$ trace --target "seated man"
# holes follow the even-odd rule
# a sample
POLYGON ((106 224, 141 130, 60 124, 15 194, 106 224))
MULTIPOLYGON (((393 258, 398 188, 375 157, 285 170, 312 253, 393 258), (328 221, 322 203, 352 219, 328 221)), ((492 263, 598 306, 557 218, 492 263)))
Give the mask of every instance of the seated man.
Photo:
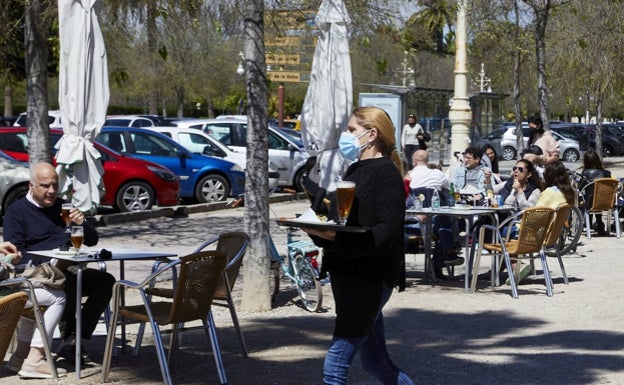
MULTIPOLYGON (((3 233, 4 240, 13 243, 23 256, 21 263, 26 264, 30 261, 35 265, 45 262, 47 258, 30 255, 27 251, 48 250, 56 248, 62 245, 71 245, 70 236, 61 217, 61 207, 63 200, 58 197, 58 176, 53 166, 47 163, 38 163, 32 167, 28 194, 11 205, 4 216, 3 233)), ((90 339, 100 317, 111 299, 113 285, 116 279, 110 274, 96 269, 84 269, 83 274, 83 292, 88 298, 82 308, 82 338, 90 339)), ((61 321, 60 327, 63 340, 59 348, 58 355, 72 362, 75 360, 76 298, 76 278, 74 266, 60 267, 66 275, 66 304, 61 321)), ((95 227, 85 219, 84 214, 76 208, 72 208, 69 215, 73 224, 84 226, 84 245, 91 246, 97 244, 99 237, 95 227)))
POLYGON ((483 154, 479 148, 475 147, 468 147, 464 152, 464 163, 454 171, 453 180, 455 187, 461 195, 466 196, 469 203, 473 198, 480 200, 486 196, 486 191, 491 188, 491 177, 492 173, 490 169, 484 166, 481 162, 483 154))
MULTIPOLYGON (((434 271, 437 278, 445 279, 442 271, 443 267, 463 263, 463 258, 459 257, 456 252, 456 247, 457 243, 456 236, 456 224, 449 216, 438 215, 433 218, 433 232, 437 237, 433 255, 434 271)), ((447 205, 448 192, 450 185, 449 179, 442 171, 437 168, 433 168, 428 165, 428 152, 425 150, 416 150, 412 157, 412 163, 416 166, 405 175, 405 179, 410 181, 409 186, 411 192, 417 191, 422 188, 431 189, 436 189, 440 192, 441 202, 442 205, 447 205)), ((405 206, 410 209, 410 202, 414 199, 419 199, 411 193, 405 206)))

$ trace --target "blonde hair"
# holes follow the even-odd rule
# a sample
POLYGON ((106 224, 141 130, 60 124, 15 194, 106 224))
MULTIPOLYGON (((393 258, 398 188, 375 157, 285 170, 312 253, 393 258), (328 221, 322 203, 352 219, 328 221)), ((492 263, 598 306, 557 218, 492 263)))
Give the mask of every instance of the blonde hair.
POLYGON ((403 176, 403 165, 396 147, 395 130, 391 119, 387 112, 377 107, 369 107, 357 107, 352 113, 356 119, 358 124, 367 129, 375 128, 378 132, 378 138, 374 143, 382 155, 391 159, 401 174, 403 176))

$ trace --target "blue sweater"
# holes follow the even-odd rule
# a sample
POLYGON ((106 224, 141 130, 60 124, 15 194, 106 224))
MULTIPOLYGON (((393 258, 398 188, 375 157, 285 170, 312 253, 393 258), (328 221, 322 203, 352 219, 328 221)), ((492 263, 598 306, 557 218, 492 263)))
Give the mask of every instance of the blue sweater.
MULTIPOLYGON (((47 258, 30 255, 26 251, 47 250, 57 248, 62 245, 71 245, 70 234, 66 232, 66 228, 60 216, 61 211, 62 199, 57 199, 53 206, 44 208, 38 207, 24 197, 14 202, 7 210, 3 222, 3 235, 4 241, 12 242, 22 254, 21 264, 27 264, 30 260, 36 265, 45 262, 47 258)), ((92 224, 85 220, 83 224, 84 230, 84 244, 88 246, 96 245, 100 237, 92 224)))

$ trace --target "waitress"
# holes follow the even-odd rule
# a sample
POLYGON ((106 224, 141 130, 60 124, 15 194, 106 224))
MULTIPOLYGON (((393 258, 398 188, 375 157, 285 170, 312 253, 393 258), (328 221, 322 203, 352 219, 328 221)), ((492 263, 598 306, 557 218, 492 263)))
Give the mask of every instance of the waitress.
POLYGON ((356 183, 355 198, 346 225, 370 228, 366 233, 355 233, 304 229, 324 251, 322 274, 329 271, 336 308, 336 316, 332 341, 324 363, 323 385, 347 384, 348 369, 359 351, 363 368, 382 384, 411 385, 413 381, 391 361, 387 351, 382 310, 396 287, 401 291, 405 289, 404 223, 405 209, 405 195, 401 160, 395 146, 393 123, 385 111, 376 107, 362 107, 354 110, 348 124, 347 130, 341 134, 339 146, 341 153, 347 160, 352 161, 343 178, 356 183))

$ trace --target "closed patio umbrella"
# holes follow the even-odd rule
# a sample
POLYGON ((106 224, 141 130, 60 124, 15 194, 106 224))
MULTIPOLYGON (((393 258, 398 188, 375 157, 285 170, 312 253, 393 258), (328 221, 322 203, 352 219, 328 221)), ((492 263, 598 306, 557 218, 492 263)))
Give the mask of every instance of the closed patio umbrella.
POLYGON ((319 29, 319 34, 313 59, 309 85, 302 109, 301 124, 303 142, 309 154, 318 158, 316 164, 309 174, 309 178, 328 191, 334 191, 333 184, 340 176, 347 163, 338 150, 338 143, 341 132, 345 130, 352 107, 352 78, 348 39, 348 27, 350 19, 345 6, 342 0, 323 0, 316 17, 316 23, 319 29))
POLYGON ((101 7, 101 0, 58 0, 60 45, 61 51, 59 69, 59 103, 64 134, 57 144, 57 171, 59 175, 59 191, 71 199, 72 203, 82 211, 91 211, 96 207, 104 190, 102 178, 103 170, 99 152, 91 145, 104 123, 109 100, 109 87, 106 52, 104 42, 97 18, 101 7))

